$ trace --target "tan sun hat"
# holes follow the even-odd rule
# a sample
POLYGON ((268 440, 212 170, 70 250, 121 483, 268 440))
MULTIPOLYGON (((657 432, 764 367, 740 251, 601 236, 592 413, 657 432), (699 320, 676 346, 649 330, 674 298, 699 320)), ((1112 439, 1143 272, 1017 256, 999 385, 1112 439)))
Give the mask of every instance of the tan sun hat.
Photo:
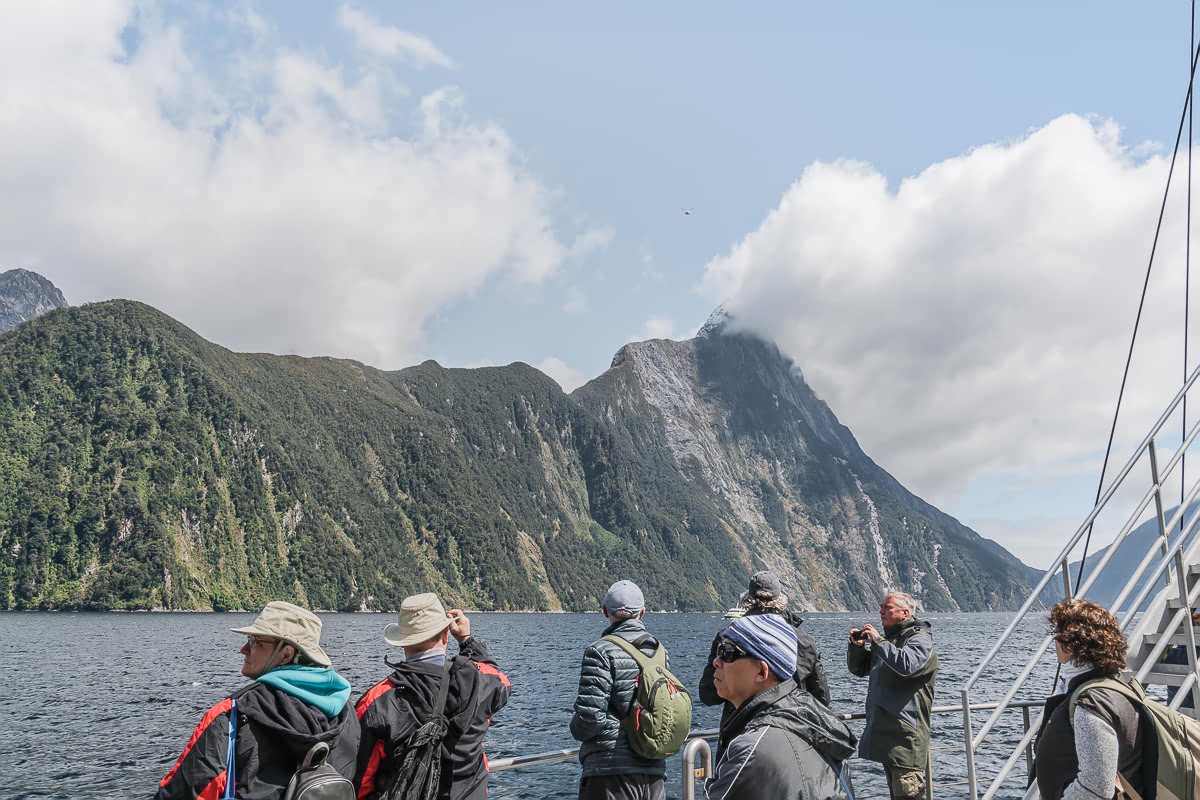
POLYGON ((440 633, 450 626, 452 622, 435 593, 424 593, 405 598, 398 615, 398 622, 387 625, 384 632, 384 638, 390 644, 396 646, 409 646, 427 641, 440 633))
POLYGON ((251 626, 243 628, 231 628, 234 633, 275 638, 292 645, 314 663, 326 667, 332 666, 328 656, 319 645, 322 622, 315 614, 298 606, 282 601, 269 602, 251 626))

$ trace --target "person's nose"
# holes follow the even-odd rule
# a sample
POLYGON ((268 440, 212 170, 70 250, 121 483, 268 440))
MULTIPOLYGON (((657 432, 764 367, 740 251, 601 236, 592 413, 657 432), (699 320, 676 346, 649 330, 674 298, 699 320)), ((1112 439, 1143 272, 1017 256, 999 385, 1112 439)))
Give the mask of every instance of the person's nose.
POLYGON ((245 656, 250 656, 250 651, 248 643, 245 644, 243 644, 239 651, 239 652, 245 656))

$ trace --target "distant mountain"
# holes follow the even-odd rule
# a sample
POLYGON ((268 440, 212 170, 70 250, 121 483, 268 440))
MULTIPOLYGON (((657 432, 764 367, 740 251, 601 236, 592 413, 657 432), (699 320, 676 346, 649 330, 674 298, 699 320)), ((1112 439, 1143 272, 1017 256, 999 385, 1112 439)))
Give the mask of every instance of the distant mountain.
POLYGON ((624 346, 607 372, 568 396, 547 376, 524 364, 478 369, 445 369, 434 362, 386 373, 352 361, 233 353, 210 343, 160 312, 139 303, 116 301, 50 312, 0 337, 0 608, 253 608, 272 598, 328 609, 394 609, 406 594, 433 588, 451 602, 482 609, 596 609, 610 581, 627 576, 643 584, 651 609, 718 610, 734 603, 750 572, 768 565, 780 571, 798 608, 871 610, 886 587, 910 591, 930 610, 1011 609, 1025 598, 1030 570, 1001 548, 909 493, 871 460, 775 347, 714 321, 692 342, 652 341, 624 346))
POLYGON ((0 333, 10 330, 20 324, 55 309, 64 308, 68 305, 60 290, 50 281, 39 274, 22 269, 13 269, 0 274, 0 333))
MULTIPOLYGON (((1115 554, 1085 595, 1086 599, 1107 607, 1111 605, 1147 553, 1159 537, 1157 519, 1151 519, 1132 530, 1118 548, 1115 554)), ((1054 577, 1043 594, 1043 601, 1052 604, 1063 597, 1061 570, 1057 570, 1054 577)), ((1083 578, 1088 579, 1110 548, 1106 547, 1094 551, 1088 555, 1083 578)), ((1073 586, 1080 586, 1079 572, 1080 560, 1070 564, 1073 586)), ((1173 548, 1181 531, 1177 525, 1168 532, 1169 546, 1173 548)), ((1200 501, 1190 506, 1184 517, 1185 526, 1200 508, 1200 501)), ((1132 597, 1144 587, 1149 578, 1145 576, 1137 582, 1132 597)), ((1168 522, 1178 510, 1178 506, 1164 511, 1164 521, 1168 522)), ((1189 546, 1195 535, 1193 530, 1184 546, 1189 546)), ((1148 573, 1158 562, 1158 557, 1147 568, 1148 573)))

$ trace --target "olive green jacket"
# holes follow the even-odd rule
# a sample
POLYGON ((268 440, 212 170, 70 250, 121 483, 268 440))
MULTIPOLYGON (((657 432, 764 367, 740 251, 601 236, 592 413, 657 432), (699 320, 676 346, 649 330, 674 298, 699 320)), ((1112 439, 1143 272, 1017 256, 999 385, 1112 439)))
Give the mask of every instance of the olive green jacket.
POLYGON ((902 769, 924 769, 929 757, 930 719, 937 666, 937 657, 928 622, 910 619, 886 631, 865 647, 848 644, 847 661, 849 671, 856 676, 869 678, 866 706, 866 726, 859 742, 859 757, 902 769))

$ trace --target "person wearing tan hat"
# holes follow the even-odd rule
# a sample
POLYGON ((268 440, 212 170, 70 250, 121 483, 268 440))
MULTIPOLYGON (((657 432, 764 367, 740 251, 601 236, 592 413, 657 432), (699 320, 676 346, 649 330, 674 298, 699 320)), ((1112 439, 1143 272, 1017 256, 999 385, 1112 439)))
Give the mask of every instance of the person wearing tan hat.
POLYGON ((450 680, 444 712, 449 727, 441 747, 442 769, 438 800, 483 800, 487 793, 487 761, 481 744, 492 716, 508 702, 511 683, 489 656, 485 644, 471 635, 471 622, 461 609, 446 611, 436 594, 424 593, 404 599, 396 622, 386 626, 383 639, 390 645, 404 649, 405 661, 395 664, 385 661, 395 671, 368 691, 356 703, 361 735, 355 779, 359 800, 372 800, 386 796, 397 776, 401 759, 396 757, 415 730, 432 718, 442 679, 450 680), (447 645, 450 635, 457 641, 460 653, 447 663, 447 645))
POLYGON ((250 626, 230 629, 243 636, 241 673, 254 681, 208 709, 169 773, 161 780, 156 800, 192 800, 222 797, 229 774, 228 751, 231 710, 237 709, 234 768, 236 796, 242 800, 275 800, 283 795, 302 758, 318 741, 329 745, 327 763, 348 779, 353 778, 359 731, 349 701, 351 690, 349 683, 332 669, 329 657, 320 646, 321 620, 313 613, 287 602, 270 602, 250 626))

